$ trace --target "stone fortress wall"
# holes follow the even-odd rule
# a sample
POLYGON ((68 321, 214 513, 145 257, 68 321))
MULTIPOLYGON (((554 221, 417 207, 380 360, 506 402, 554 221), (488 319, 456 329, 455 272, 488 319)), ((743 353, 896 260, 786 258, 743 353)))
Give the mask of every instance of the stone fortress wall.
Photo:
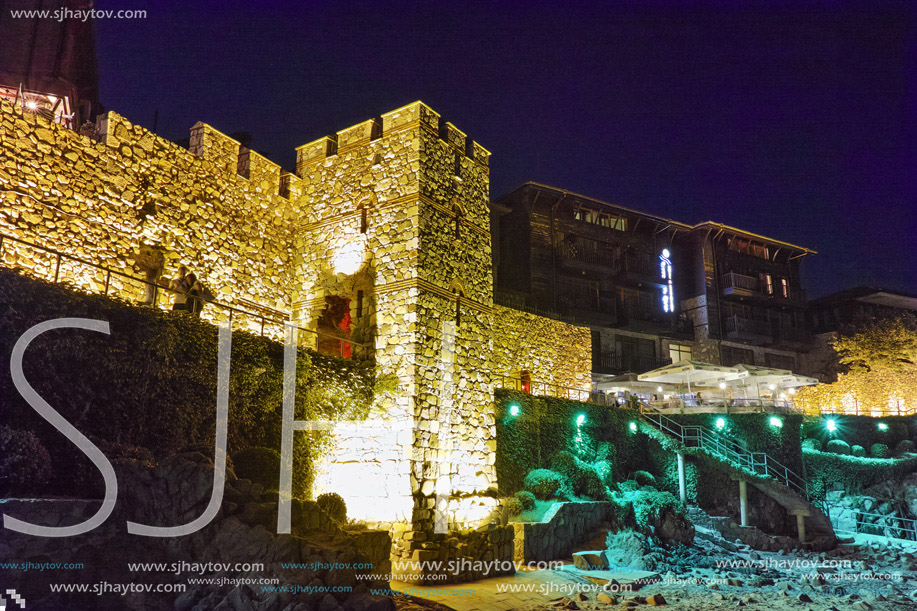
MULTIPOLYGON (((297 216, 294 200, 280 195, 281 169, 202 122, 193 126, 190 151, 159 137, 111 111, 99 119, 94 139, 26 113, 4 101, 0 118, 0 232, 139 277, 151 266, 160 265, 163 280, 174 276, 180 264, 188 265, 222 302, 252 311, 261 305, 266 312, 288 311, 291 220, 297 216), (249 176, 238 174, 240 158, 245 160, 249 176)), ((55 258, 7 241, 3 249, 3 262, 26 268, 43 277, 54 276, 55 258)), ((63 261, 60 277, 88 290, 102 291, 105 283, 105 273, 63 261)), ((116 277, 111 278, 112 289, 126 298, 142 299, 143 286, 116 277)))
MULTIPOLYGON (((452 529, 478 524, 496 508, 494 388, 505 377, 529 371, 532 380, 588 390, 591 364, 589 330, 494 305, 489 220, 489 152, 419 101, 297 148, 297 174, 284 174, 280 167, 202 122, 192 128, 189 150, 171 143, 111 112, 99 119, 94 137, 77 134, 3 102, 0 124, 0 232, 141 277, 159 255, 164 280, 184 264, 197 273, 223 303, 289 317, 307 330, 326 326, 329 299, 343 299, 352 321, 351 339, 371 346, 380 372, 397 375, 399 389, 377 405, 371 425, 342 431, 337 448, 316 483, 318 489, 342 492, 357 517, 405 521, 404 535, 398 547, 405 558, 452 557, 460 546, 441 535, 445 515, 452 529)), ((47 278, 54 261, 7 240, 2 251, 3 261, 47 278)), ((63 265, 59 277, 90 291, 102 291, 103 272, 63 265)), ((471 546, 512 558, 512 545, 499 530, 471 546)), ((114 279, 113 291, 139 300, 144 289, 114 279)), ((257 320, 237 322, 256 330, 257 320)), ((204 312, 217 319, 216 308, 204 312)))

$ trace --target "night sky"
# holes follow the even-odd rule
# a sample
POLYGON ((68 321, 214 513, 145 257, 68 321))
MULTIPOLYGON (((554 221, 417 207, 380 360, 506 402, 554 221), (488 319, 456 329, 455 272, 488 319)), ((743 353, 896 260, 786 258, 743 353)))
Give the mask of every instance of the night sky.
POLYGON ((912 3, 864 2, 859 4, 786 2, 746 3, 603 2, 599 3, 543 2, 222 2, 98 0, 97 9, 146 8, 146 20, 96 20, 102 103, 149 129, 159 110, 158 133, 172 141, 186 137, 192 124, 200 119, 227 133, 246 130, 254 135, 252 147, 292 170, 295 147, 420 98, 491 151, 491 195, 495 198, 529 179, 684 222, 715 220, 820 251, 802 264, 810 298, 863 283, 917 293, 917 125, 917 14, 912 3))

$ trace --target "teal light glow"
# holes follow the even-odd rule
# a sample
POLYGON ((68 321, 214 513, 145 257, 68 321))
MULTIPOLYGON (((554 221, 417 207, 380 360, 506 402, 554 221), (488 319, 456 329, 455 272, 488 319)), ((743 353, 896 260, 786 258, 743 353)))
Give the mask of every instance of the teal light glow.
POLYGON ((725 419, 721 417, 720 417, 715 420, 715 425, 718 430, 722 430, 725 427, 726 423, 725 419))
POLYGON ((826 429, 830 432, 835 432, 837 429, 837 425, 835 420, 833 419, 828 419, 826 422, 826 429))
POLYGON ((585 423, 586 419, 586 415, 584 414, 579 414, 576 418, 576 424, 577 426, 581 426, 585 423))
POLYGON ((769 419, 769 424, 774 427, 781 428, 783 427, 783 421, 779 417, 773 416, 769 419))
POLYGON ((877 427, 880 431, 884 431, 883 432, 888 430, 888 426, 887 424, 883 422, 878 422, 877 427))
POLYGON ((520 413, 520 406, 517 404, 513 404, 509 406, 509 412, 510 416, 515 417, 519 415, 520 413))
POLYGON ((631 432, 636 432, 638 428, 636 422, 630 422, 629 424, 629 428, 631 432))

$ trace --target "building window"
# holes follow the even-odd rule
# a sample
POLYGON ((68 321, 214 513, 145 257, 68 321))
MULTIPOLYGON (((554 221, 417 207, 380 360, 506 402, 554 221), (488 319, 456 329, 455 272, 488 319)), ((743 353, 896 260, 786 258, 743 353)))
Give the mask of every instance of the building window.
POLYGON ((603 212, 596 209, 585 207, 578 207, 574 213, 574 218, 581 221, 620 231, 626 231, 627 226, 626 219, 617 215, 603 212))
POLYGON ((364 235, 367 231, 368 221, 368 214, 366 206, 361 207, 360 226, 360 233, 364 235))
POLYGON ((364 290, 358 290, 357 293, 356 314, 357 318, 361 318, 363 315, 363 310, 364 290))
POLYGON ((455 239, 460 239, 461 235, 461 230, 462 212, 461 207, 457 204, 453 204, 454 222, 454 235, 455 239))
POLYGON ((764 274, 765 286, 767 296, 768 295, 773 295, 774 293, 773 278, 771 274, 764 274))
POLYGON ((692 356, 692 347, 689 345, 677 344, 669 344, 669 354, 673 363, 677 363, 681 361, 691 360, 692 356))
POLYGON ((772 368, 783 369, 794 371, 796 367, 796 359, 792 356, 769 353, 765 353, 765 361, 767 366, 772 368))
POLYGON ((742 364, 751 365, 755 365, 754 353, 752 350, 724 345, 721 348, 721 364, 728 367, 742 364))
POLYGON ((729 250, 765 259, 770 260, 769 248, 765 245, 751 240, 735 237, 730 237, 727 242, 729 250))
POLYGON ((785 278, 780 278, 780 282, 781 292, 782 297, 787 298, 789 297, 789 289, 788 280, 785 278))

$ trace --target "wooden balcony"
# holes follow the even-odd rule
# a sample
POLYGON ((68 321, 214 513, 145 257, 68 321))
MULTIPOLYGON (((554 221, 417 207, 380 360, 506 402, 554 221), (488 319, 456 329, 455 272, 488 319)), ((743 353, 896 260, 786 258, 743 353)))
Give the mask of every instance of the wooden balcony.
POLYGON ((721 279, 722 291, 724 295, 730 296, 759 297, 764 295, 761 289, 760 280, 755 277, 743 275, 735 272, 730 272, 723 275, 721 279))
POLYGON ((735 315, 725 318, 725 335, 727 339, 734 340, 747 341, 759 345, 765 345, 771 343, 773 339, 770 322, 752 319, 735 315))
POLYGON ((631 250, 624 252, 617 262, 616 272, 619 278, 637 283, 646 283, 661 284, 662 280, 660 274, 660 270, 656 259, 651 253, 631 250))

